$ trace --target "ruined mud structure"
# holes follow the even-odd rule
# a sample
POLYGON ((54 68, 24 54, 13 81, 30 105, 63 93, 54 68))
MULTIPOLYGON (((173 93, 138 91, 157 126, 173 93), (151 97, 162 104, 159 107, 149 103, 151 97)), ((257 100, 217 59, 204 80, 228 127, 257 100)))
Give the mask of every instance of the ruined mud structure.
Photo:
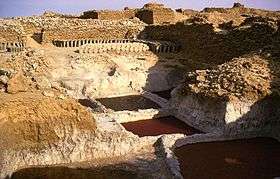
POLYGON ((280 178, 280 60, 280 12, 248 8, 237 2, 232 8, 206 8, 201 12, 185 9, 173 10, 161 4, 149 3, 138 9, 128 9, 117 11, 88 11, 79 16, 58 14, 53 12, 47 12, 40 16, 0 19, 0 178, 48 178, 52 179, 71 178, 236 178, 280 178))

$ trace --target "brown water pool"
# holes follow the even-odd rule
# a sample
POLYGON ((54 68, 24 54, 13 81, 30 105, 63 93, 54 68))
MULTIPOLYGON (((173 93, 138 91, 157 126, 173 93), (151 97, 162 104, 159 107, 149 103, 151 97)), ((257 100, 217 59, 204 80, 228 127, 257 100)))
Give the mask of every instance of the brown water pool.
POLYGON ((161 97, 168 100, 171 98, 171 93, 172 89, 169 89, 171 90, 167 90, 158 92, 154 92, 152 93, 156 94, 161 97))
POLYGON ((136 111, 139 109, 149 109, 151 108, 156 109, 160 108, 160 106, 154 102, 140 95, 129 95, 131 96, 127 96, 108 98, 103 98, 95 99, 100 102, 107 108, 111 109, 115 111, 124 111, 122 110, 136 111))
POLYGON ((164 134, 183 133, 181 134, 191 135, 196 133, 200 133, 199 131, 189 126, 175 117, 170 116, 168 117, 163 117, 155 119, 145 120, 136 121, 134 122, 122 123, 126 130, 131 131, 132 133, 141 137, 146 136, 155 136, 164 134))
POLYGON ((182 174, 183 174, 184 178, 199 179, 207 179, 211 178, 216 179, 254 179, 258 178, 263 179, 267 179, 276 177, 280 177, 280 143, 276 140, 269 138, 257 138, 253 139, 249 139, 229 141, 221 142, 201 143, 182 146, 182 147, 175 149, 175 154, 178 158, 182 174))
POLYGON ((99 107, 88 99, 78 99, 78 102, 82 105, 86 107, 92 108, 96 108, 99 107))

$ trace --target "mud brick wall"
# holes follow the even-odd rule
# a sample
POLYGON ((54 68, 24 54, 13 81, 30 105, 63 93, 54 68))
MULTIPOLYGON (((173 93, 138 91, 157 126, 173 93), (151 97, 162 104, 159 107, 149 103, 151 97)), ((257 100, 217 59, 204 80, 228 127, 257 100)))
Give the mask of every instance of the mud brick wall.
POLYGON ((154 23, 153 18, 153 12, 152 10, 144 9, 142 10, 138 12, 137 12, 136 16, 142 21, 148 24, 152 24, 154 23))
POLYGON ((26 36, 30 36, 34 39, 39 43, 49 43, 53 40, 68 40, 91 39, 104 39, 102 38, 111 39, 123 39, 124 37, 129 38, 134 38, 138 32, 139 34, 139 29, 143 28, 146 24, 145 24, 139 20, 135 19, 116 20, 114 21, 109 20, 87 19, 79 19, 73 18, 69 19, 63 18, 36 17, 28 17, 26 18, 20 18, 20 24, 15 28, 21 29, 26 36))
POLYGON ((87 12, 83 12, 83 16, 82 14, 80 18, 85 19, 98 19, 98 12, 96 11, 85 11, 87 12))
POLYGON ((272 11, 257 9, 250 8, 238 7, 235 7, 231 8, 204 8, 202 12, 212 13, 216 11, 216 12, 223 13, 229 13, 238 15, 243 14, 253 15, 258 16, 270 17, 280 18, 280 12, 278 11, 272 11))
POLYGON ((137 13, 137 17, 144 22, 148 24, 159 24, 167 22, 174 22, 175 18, 175 14, 172 9, 166 8, 157 8, 155 9, 143 9, 137 13))
MULTIPOLYGON (((258 51, 267 46, 275 39, 277 39, 277 33, 275 33, 277 27, 268 24, 271 23, 260 23, 251 23, 250 28, 237 28, 232 30, 225 34, 217 33, 214 29, 213 24, 199 24, 195 23, 189 24, 179 23, 171 25, 153 25, 147 26, 143 32, 147 39, 154 40, 162 40, 169 41, 177 43, 181 45, 184 58, 193 60, 198 62, 205 63, 213 62, 213 64, 220 64, 232 59, 232 58, 239 57, 248 53, 258 51)), ((248 24, 243 24, 244 26, 248 26, 248 24)))
POLYGON ((152 3, 148 3, 144 5, 144 8, 152 9, 163 8, 164 8, 164 4, 152 3))
POLYGON ((114 26, 116 27, 101 27, 81 28, 79 27, 75 28, 57 29, 45 30, 43 33, 42 42, 43 44, 48 43, 52 43, 52 41, 57 40, 68 40, 89 39, 94 39, 98 40, 98 39, 102 40, 107 39, 127 39, 135 37, 140 33, 139 27, 114 26))
POLYGON ((225 8, 205 8, 204 7, 203 12, 209 12, 207 13, 214 12, 217 11, 215 12, 226 13, 227 11, 227 9, 225 8))
POLYGON ((136 10, 130 9, 122 11, 90 11, 84 12, 81 18, 88 19, 88 18, 104 20, 115 20, 130 19, 134 18, 136 14, 136 10))
POLYGON ((25 46, 25 38, 21 34, 16 31, 12 29, 6 28, 0 28, 0 51, 17 52, 18 52, 23 50, 25 46))
POLYGON ((199 13, 199 11, 197 11, 190 9, 184 9, 180 8, 182 9, 176 9, 176 12, 180 13, 184 15, 195 15, 199 13))
POLYGON ((168 22, 174 22, 175 16, 175 14, 172 9, 166 8, 162 9, 159 9, 153 10, 153 22, 157 24, 168 22))
POLYGON ((1 28, 0 29, 0 42, 4 42, 3 43, 7 42, 11 43, 9 42, 18 42, 23 41, 23 36, 17 32, 11 29, 1 28))

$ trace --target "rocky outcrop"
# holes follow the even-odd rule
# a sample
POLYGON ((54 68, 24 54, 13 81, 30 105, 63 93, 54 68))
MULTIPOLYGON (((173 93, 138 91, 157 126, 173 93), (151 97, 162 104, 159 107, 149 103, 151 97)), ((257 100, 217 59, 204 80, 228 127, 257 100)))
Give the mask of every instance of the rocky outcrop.
POLYGON ((245 135, 243 136, 254 134, 262 136, 269 136, 274 135, 271 129, 280 125, 279 112, 280 114, 279 105, 279 97, 269 97, 265 99, 258 102, 248 101, 244 101, 237 99, 229 101, 221 98, 213 98, 192 94, 185 96, 175 94, 171 101, 173 109, 173 113, 179 118, 189 124, 201 130, 206 132, 217 133, 224 135, 245 135))
POLYGON ((27 77, 26 79, 26 75, 25 77, 22 71, 17 72, 19 73, 14 74, 8 82, 7 85, 7 91, 8 93, 12 93, 13 95, 13 93, 24 92, 28 91, 30 83, 31 83, 27 77))
POLYGON ((256 100, 260 99, 275 92, 279 94, 279 86, 280 88, 279 79, 280 78, 279 71, 280 67, 279 63, 275 60, 269 59, 267 57, 253 54, 251 55, 247 55, 243 57, 233 59, 232 61, 223 64, 214 69, 208 70, 197 70, 188 74, 185 81, 184 88, 182 92, 187 94, 189 92, 200 94, 211 97, 235 97, 256 100))
POLYGON ((279 79, 279 64, 274 58, 265 58, 264 56, 248 55, 241 58, 234 59, 215 68, 206 70, 197 70, 188 74, 184 83, 171 93, 173 93, 171 101, 175 114, 180 118, 204 131, 218 133, 225 135, 247 135, 252 134, 267 136, 274 136, 276 130, 280 125, 280 120, 279 116, 280 112, 279 79))

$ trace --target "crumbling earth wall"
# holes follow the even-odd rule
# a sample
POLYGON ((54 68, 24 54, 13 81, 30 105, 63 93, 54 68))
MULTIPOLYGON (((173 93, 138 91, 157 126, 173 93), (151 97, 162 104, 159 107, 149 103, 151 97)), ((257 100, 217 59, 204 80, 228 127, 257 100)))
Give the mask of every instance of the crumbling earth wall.
POLYGON ((94 10, 92 11, 88 11, 84 12, 81 18, 87 19, 92 18, 92 19, 109 20, 115 20, 130 19, 134 18, 136 14, 136 10, 132 9, 127 9, 129 10, 118 11, 114 11, 104 10, 98 11, 94 10))
POLYGON ((187 21, 169 25, 153 25, 147 26, 143 32, 139 35, 144 35, 148 39, 171 41, 181 44, 183 54, 185 58, 204 63, 220 64, 231 59, 248 53, 253 51, 257 51, 269 45, 274 40, 279 27, 278 21, 272 19, 268 19, 261 17, 253 17, 251 18, 247 18, 240 26, 227 30, 220 29, 218 30, 209 22, 205 19, 197 18, 191 19, 187 21))
POLYGON ((202 12, 210 13, 217 12, 227 14, 231 14, 242 15, 257 16, 272 17, 279 18, 280 16, 279 12, 274 11, 270 11, 261 9, 257 9, 241 7, 235 7, 231 8, 204 8, 202 12))
POLYGON ((67 18, 53 17, 35 16, 33 17, 19 17, 19 18, 0 21, 0 24, 7 28, 1 28, 0 31, 4 31, 0 35, 0 43, 2 38, 3 39, 9 42, 14 41, 19 38, 23 38, 25 36, 31 37, 39 43, 50 43, 54 40, 64 40, 93 39, 120 39, 131 38, 136 37, 139 32, 144 28, 145 24, 137 19, 115 20, 116 21, 89 19, 67 18), (6 32, 8 28, 9 31, 10 32, 6 32))
POLYGON ((22 41, 22 37, 21 34, 20 34, 14 30, 12 29, 0 27, 0 42, 6 43, 9 42, 17 42, 22 41))
POLYGON ((144 9, 139 10, 136 15, 139 19, 148 24, 156 24, 169 23, 174 22, 175 18, 175 13, 172 9, 168 8, 156 8, 152 9, 148 8, 144 8, 144 9))
POLYGON ((22 51, 24 47, 25 47, 26 39, 23 35, 16 31, 16 30, 4 27, 0 27, 0 51, 16 52, 21 51, 22 51))
POLYGON ((42 43, 50 43, 54 40, 68 40, 91 39, 100 40, 121 39, 131 39, 136 37, 144 28, 145 24, 138 21, 132 21, 128 20, 120 21, 103 21, 97 20, 99 21, 89 20, 84 21, 82 20, 78 20, 79 24, 75 25, 76 24, 71 24, 67 25, 67 24, 55 27, 44 29, 42 37, 42 43))
POLYGON ((124 27, 116 27, 112 28, 102 27, 96 27, 88 28, 76 27, 78 28, 68 29, 53 29, 45 30, 43 33, 42 43, 50 43, 55 40, 69 40, 90 39, 101 40, 108 39, 106 40, 113 39, 124 39, 131 38, 139 33, 139 27, 130 27, 132 28, 124 27))

